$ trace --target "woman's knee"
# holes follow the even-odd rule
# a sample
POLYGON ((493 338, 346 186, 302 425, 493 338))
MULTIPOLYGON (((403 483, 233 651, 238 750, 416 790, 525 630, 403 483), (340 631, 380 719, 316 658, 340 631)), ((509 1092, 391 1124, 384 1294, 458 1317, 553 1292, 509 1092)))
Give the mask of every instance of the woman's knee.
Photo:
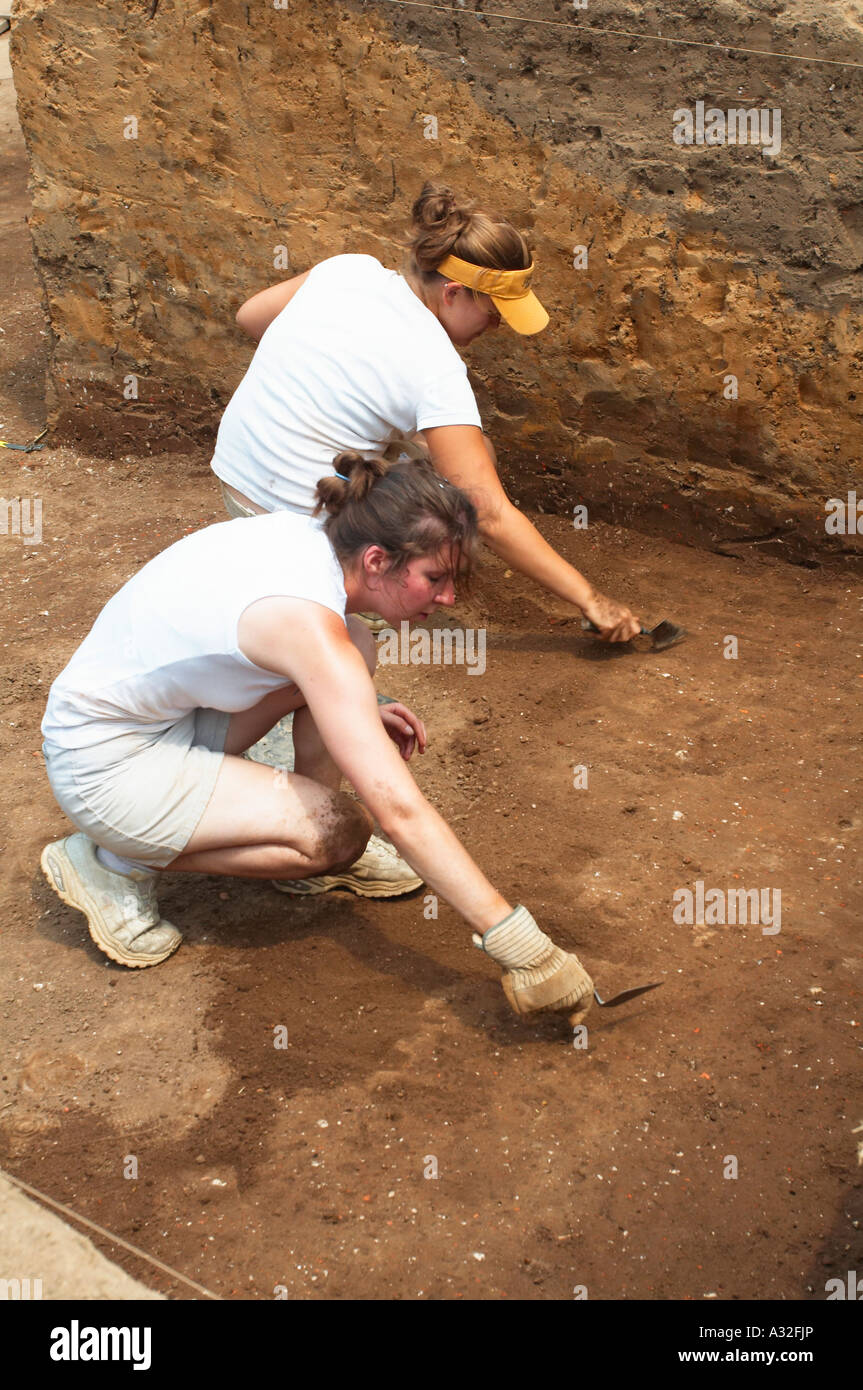
POLYGON ((361 856, 367 845, 373 829, 373 821, 363 806, 345 792, 333 792, 318 820, 318 842, 313 857, 321 862, 318 872, 330 871, 351 865, 361 856))

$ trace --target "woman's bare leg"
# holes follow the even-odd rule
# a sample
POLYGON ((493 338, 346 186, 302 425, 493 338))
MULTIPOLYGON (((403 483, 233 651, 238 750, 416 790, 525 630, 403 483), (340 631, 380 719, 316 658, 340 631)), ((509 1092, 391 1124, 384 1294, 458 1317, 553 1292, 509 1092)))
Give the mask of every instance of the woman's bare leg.
MULTIPOLYGON (((269 878, 301 879, 347 867, 359 858, 366 846, 374 824, 362 805, 340 791, 341 773, 323 742, 300 690, 291 687, 271 693, 251 709, 232 715, 225 743, 225 755, 210 802, 183 853, 166 867, 173 872, 195 872, 269 878), (294 773, 238 757, 289 712, 294 712, 293 732, 295 767, 294 773)), ((364 626, 348 618, 349 632, 373 673, 376 661, 376 644, 364 626)))
POLYGON ((287 715, 305 706, 305 698, 296 686, 291 686, 273 692, 251 708, 232 715, 224 748, 225 754, 240 754, 255 744, 287 715))
POLYGON ((165 868, 173 872, 210 873, 251 877, 301 879, 349 866, 363 853, 372 830, 372 819, 358 802, 307 777, 226 754, 209 803, 184 852, 165 868))

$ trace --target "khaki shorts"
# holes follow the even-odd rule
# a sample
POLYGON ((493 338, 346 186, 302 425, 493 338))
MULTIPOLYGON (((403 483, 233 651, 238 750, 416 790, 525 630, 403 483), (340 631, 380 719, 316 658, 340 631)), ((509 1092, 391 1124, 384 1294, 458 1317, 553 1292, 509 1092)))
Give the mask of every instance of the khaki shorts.
POLYGON ((211 709, 196 709, 165 731, 142 730, 110 737, 92 747, 65 750, 45 740, 42 746, 48 778, 57 802, 70 821, 98 845, 122 857, 163 869, 184 850, 202 817, 213 792, 224 756, 224 746, 231 714, 211 709))
POLYGON ((219 479, 219 483, 227 512, 231 518, 242 518, 254 516, 261 513, 246 506, 237 499, 228 489, 224 483, 219 479))

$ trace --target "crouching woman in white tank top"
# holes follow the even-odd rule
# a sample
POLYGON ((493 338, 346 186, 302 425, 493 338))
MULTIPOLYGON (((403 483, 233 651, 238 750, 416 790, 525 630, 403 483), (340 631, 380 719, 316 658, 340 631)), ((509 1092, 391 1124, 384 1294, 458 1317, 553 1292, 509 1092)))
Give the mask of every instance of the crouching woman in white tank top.
POLYGON ((114 596, 51 689, 42 726, 47 773, 57 801, 79 832, 46 846, 41 861, 47 880, 63 900, 86 914, 94 942, 113 960, 135 968, 161 962, 179 946, 181 934, 159 915, 156 890, 160 870, 274 879, 282 890, 309 893, 340 884, 373 897, 426 883, 464 916, 482 947, 504 968, 503 987, 516 1013, 563 1008, 577 1021, 591 1005, 592 982, 576 957, 553 944, 523 906, 514 907, 493 887, 418 788, 405 763, 427 743, 422 721, 400 703, 379 708, 372 680, 376 651, 370 633, 347 625, 346 616, 372 607, 394 625, 454 604, 456 580, 469 577, 478 531, 476 510, 464 492, 439 478, 427 462, 389 464, 352 453, 336 458, 337 476, 321 479, 316 493, 324 521, 284 511, 208 526, 157 555, 114 596), (289 774, 241 756, 288 712, 294 712, 295 771, 289 774), (396 849, 380 841, 368 860, 373 816, 396 849), (340 790, 342 775, 354 786, 359 802, 340 790))

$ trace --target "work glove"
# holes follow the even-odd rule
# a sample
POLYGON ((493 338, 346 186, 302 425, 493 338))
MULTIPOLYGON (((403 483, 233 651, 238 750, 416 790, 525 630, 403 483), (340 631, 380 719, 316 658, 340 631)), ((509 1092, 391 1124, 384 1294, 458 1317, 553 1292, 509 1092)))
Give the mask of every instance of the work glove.
POLYGON ((518 1014, 555 1010, 571 1010, 569 1022, 574 1026, 585 1017, 593 1001, 593 982, 575 955, 563 950, 541 931, 530 912, 523 906, 517 906, 509 915, 482 936, 474 933, 473 942, 504 967, 502 986, 510 1006, 518 1014))

